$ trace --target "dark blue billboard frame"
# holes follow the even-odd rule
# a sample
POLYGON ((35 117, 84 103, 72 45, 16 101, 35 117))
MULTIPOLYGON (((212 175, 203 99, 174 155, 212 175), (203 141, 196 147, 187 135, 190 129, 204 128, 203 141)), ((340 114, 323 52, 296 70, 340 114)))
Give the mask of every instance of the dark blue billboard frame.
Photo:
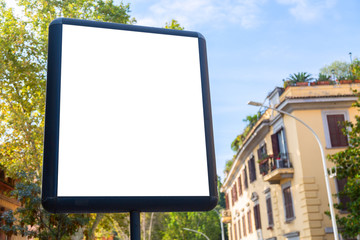
POLYGON ((204 37, 200 33, 194 32, 120 24, 63 18, 58 18, 51 23, 49 27, 48 66, 46 100, 44 146, 43 168, 42 191, 42 205, 48 211, 54 213, 84 213, 107 212, 160 212, 175 211, 207 211, 213 209, 216 205, 218 200, 217 185, 217 181, 213 135, 208 69, 206 47, 206 42, 204 37), (61 66, 62 48, 62 30, 64 24, 100 28, 114 29, 141 32, 172 35, 198 38, 199 46, 200 65, 205 135, 208 173, 209 191, 209 196, 175 196, 169 197, 165 196, 151 197, 147 196, 141 197, 128 196, 128 197, 57 197, 58 173, 59 127, 60 117, 61 66))

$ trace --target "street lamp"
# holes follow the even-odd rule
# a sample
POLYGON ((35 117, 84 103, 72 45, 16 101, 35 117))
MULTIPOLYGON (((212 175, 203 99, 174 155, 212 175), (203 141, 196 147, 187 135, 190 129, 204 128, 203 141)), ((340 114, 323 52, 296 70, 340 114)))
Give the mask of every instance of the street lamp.
POLYGON ((208 240, 210 240, 209 237, 208 237, 203 233, 192 229, 186 228, 182 228, 185 230, 193 232, 198 233, 202 235, 208 240))
POLYGON ((221 214, 215 209, 212 210, 215 211, 219 217, 220 221, 221 231, 222 240, 225 240, 224 233, 223 224, 221 218, 221 214))
POLYGON ((311 131, 316 139, 320 149, 322 160, 326 186, 330 210, 332 224, 333 226, 334 240, 339 240, 338 233, 338 232, 334 210, 330 187, 326 165, 326 160, 322 145, 319 138, 313 129, 303 121, 300 119, 291 114, 281 110, 269 106, 265 106, 258 102, 250 101, 249 100, 248 105, 264 107, 268 109, 271 109, 283 114, 287 115, 293 118, 301 123, 311 131))

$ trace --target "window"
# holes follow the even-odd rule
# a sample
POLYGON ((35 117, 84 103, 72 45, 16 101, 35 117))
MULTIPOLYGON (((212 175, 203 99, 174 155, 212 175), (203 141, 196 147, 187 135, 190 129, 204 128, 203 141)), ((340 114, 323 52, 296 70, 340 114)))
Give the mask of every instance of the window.
POLYGON ((329 131, 331 146, 333 147, 337 147, 348 146, 347 136, 343 135, 342 128, 344 128, 344 123, 345 119, 343 114, 338 114, 336 115, 327 115, 327 120, 329 131))
POLYGON ((258 156, 258 160, 260 160, 264 159, 267 155, 266 144, 264 143, 257 151, 258 156))
POLYGON ((239 193, 240 197, 242 194, 242 185, 241 174, 238 179, 239 193))
MULTIPOLYGON (((338 197, 339 204, 341 204, 341 207, 343 211, 346 211, 347 209, 347 205, 350 201, 350 199, 349 197, 345 195, 342 195, 338 197)), ((347 179, 345 178, 343 179, 336 179, 336 185, 337 191, 338 193, 343 191, 346 185, 347 181, 347 179)))
POLYGON ((248 223, 248 230, 249 234, 252 233, 252 227, 251 216, 251 212, 250 209, 247 213, 248 223))
POLYGON ((235 183, 232 188, 232 206, 234 206, 234 204, 237 200, 238 199, 237 195, 236 182, 235 183))
POLYGON ((241 239, 241 223, 239 218, 238 223, 239 235, 239 239, 241 239))
POLYGON ((273 150, 273 154, 274 158, 276 158, 280 156, 285 155, 287 151, 286 152, 285 138, 284 131, 282 127, 279 131, 272 135, 271 136, 272 146, 273 150))
POLYGON ((254 212, 255 228, 256 230, 261 229, 261 220, 260 211, 259 204, 256 204, 254 207, 254 212))
POLYGON ((235 225, 237 225, 235 221, 233 228, 234 226, 234 239, 237 240, 238 239, 237 232, 237 226, 235 225))
POLYGON ((274 225, 273 216, 273 214, 272 207, 270 193, 266 198, 267 213, 268 219, 268 226, 271 227, 274 225))
POLYGON ((344 121, 348 121, 349 120, 348 113, 346 110, 329 110, 327 111, 322 111, 322 116, 324 128, 325 137, 326 141, 326 147, 328 148, 339 147, 344 147, 348 146, 348 141, 347 136, 343 135, 342 128, 344 128, 344 121))
POLYGON ((226 209, 229 209, 229 200, 228 193, 225 194, 225 199, 226 209))
POLYGON ((249 171, 249 175, 250 183, 256 180, 256 174, 255 163, 255 159, 254 157, 250 157, 252 158, 248 161, 249 171))
POLYGON ((245 238, 246 234, 247 236, 246 227, 245 214, 242 218, 243 230, 243 234, 245 238))
POLYGON ((291 167, 290 162, 288 158, 286 144, 284 129, 282 127, 279 131, 272 135, 271 136, 272 145, 274 160, 275 158, 275 164, 274 168, 287 168, 291 167))
POLYGON ((244 181, 244 188, 247 189, 248 188, 248 184, 247 175, 246 166, 243 171, 244 181))
POLYGON ((290 181, 282 186, 283 197, 285 213, 285 217, 286 221, 290 221, 294 219, 295 218, 294 214, 292 196, 291 192, 291 188, 290 181))

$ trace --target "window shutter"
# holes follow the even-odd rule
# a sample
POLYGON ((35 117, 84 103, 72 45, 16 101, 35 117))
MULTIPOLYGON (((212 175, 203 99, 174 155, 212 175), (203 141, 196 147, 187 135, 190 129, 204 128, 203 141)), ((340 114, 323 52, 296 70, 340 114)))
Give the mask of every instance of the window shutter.
POLYGON ((239 238, 240 240, 242 236, 241 235, 241 223, 239 218, 238 223, 239 234, 239 238))
POLYGON ((248 221, 248 229, 249 233, 252 233, 252 227, 251 216, 251 212, 250 209, 247 213, 248 221))
POLYGON ((347 136, 344 135, 342 131, 343 126, 344 124, 343 123, 345 119, 343 114, 340 114, 336 115, 327 115, 327 119, 329 130, 331 145, 333 147, 349 146, 348 145, 347 136))
POLYGON ((260 160, 264 158, 264 156, 268 155, 267 154, 266 143, 264 143, 257 151, 258 156, 258 160, 260 160))
POLYGON ((234 226, 234 239, 237 240, 238 239, 237 232, 237 225, 236 227, 237 223, 235 221, 234 226))
POLYGON ((268 224, 269 226, 273 226, 274 222, 273 224, 273 215, 271 202, 271 198, 269 196, 266 200, 267 210, 268 220, 268 224))
POLYGON ((248 187, 247 172, 246 168, 245 166, 243 174, 244 178, 244 188, 247 189, 248 187))
POLYGON ((231 191, 231 198, 232 206, 234 206, 235 198, 234 194, 234 190, 232 186, 231 191))
POLYGON ((263 152, 266 156, 267 152, 266 143, 265 142, 262 148, 263 148, 263 152))
POLYGON ((225 201, 226 209, 229 209, 229 202, 228 193, 226 193, 225 196, 225 201))
POLYGON ((241 174, 238 179, 239 193, 240 197, 242 194, 242 185, 241 174))
POLYGON ((244 238, 247 234, 246 229, 246 227, 245 214, 242 218, 243 228, 243 232, 244 238))
POLYGON ((252 182, 256 180, 255 162, 255 160, 253 156, 249 161, 248 164, 249 168, 250 182, 252 182))
POLYGON ((236 202, 238 199, 238 194, 237 189, 237 185, 236 180, 233 187, 234 188, 235 200, 236 202))
POLYGON ((288 188, 284 188, 283 192, 284 196, 284 200, 286 216, 285 215, 286 219, 289 219, 294 217, 294 215, 292 201, 291 192, 290 187, 286 187, 288 188))
POLYGON ((233 186, 231 191, 232 195, 232 205, 233 207, 236 201, 237 201, 237 197, 236 184, 234 185, 233 186))
POLYGON ((260 211, 259 204, 258 204, 254 206, 254 213, 255 227, 256 231, 258 229, 261 229, 261 220, 260 211))
POLYGON ((258 160, 261 160, 262 158, 262 151, 260 147, 257 151, 258 156, 258 160))
POLYGON ((276 159, 279 155, 280 151, 279 147, 278 138, 277 134, 272 134, 274 135, 271 135, 272 146, 273 152, 273 157, 276 159))

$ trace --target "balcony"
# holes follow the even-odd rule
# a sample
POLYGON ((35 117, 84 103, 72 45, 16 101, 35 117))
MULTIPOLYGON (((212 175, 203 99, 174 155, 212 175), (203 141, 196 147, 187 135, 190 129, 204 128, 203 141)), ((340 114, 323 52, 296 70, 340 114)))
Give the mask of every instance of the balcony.
POLYGON ((281 179, 285 179, 292 178, 294 173, 294 170, 290 161, 287 153, 283 154, 281 154, 276 158, 275 158, 271 155, 264 159, 259 163, 260 172, 264 177, 264 181, 268 181, 271 184, 279 184, 281 179))
POLYGON ((231 211, 229 210, 223 210, 221 213, 222 218, 221 219, 222 222, 227 224, 228 223, 232 222, 231 221, 231 211))
POLYGON ((0 192, 4 192, 4 191, 8 192, 14 190, 15 181, 12 178, 8 177, 5 176, 5 172, 0 166, 0 192))

